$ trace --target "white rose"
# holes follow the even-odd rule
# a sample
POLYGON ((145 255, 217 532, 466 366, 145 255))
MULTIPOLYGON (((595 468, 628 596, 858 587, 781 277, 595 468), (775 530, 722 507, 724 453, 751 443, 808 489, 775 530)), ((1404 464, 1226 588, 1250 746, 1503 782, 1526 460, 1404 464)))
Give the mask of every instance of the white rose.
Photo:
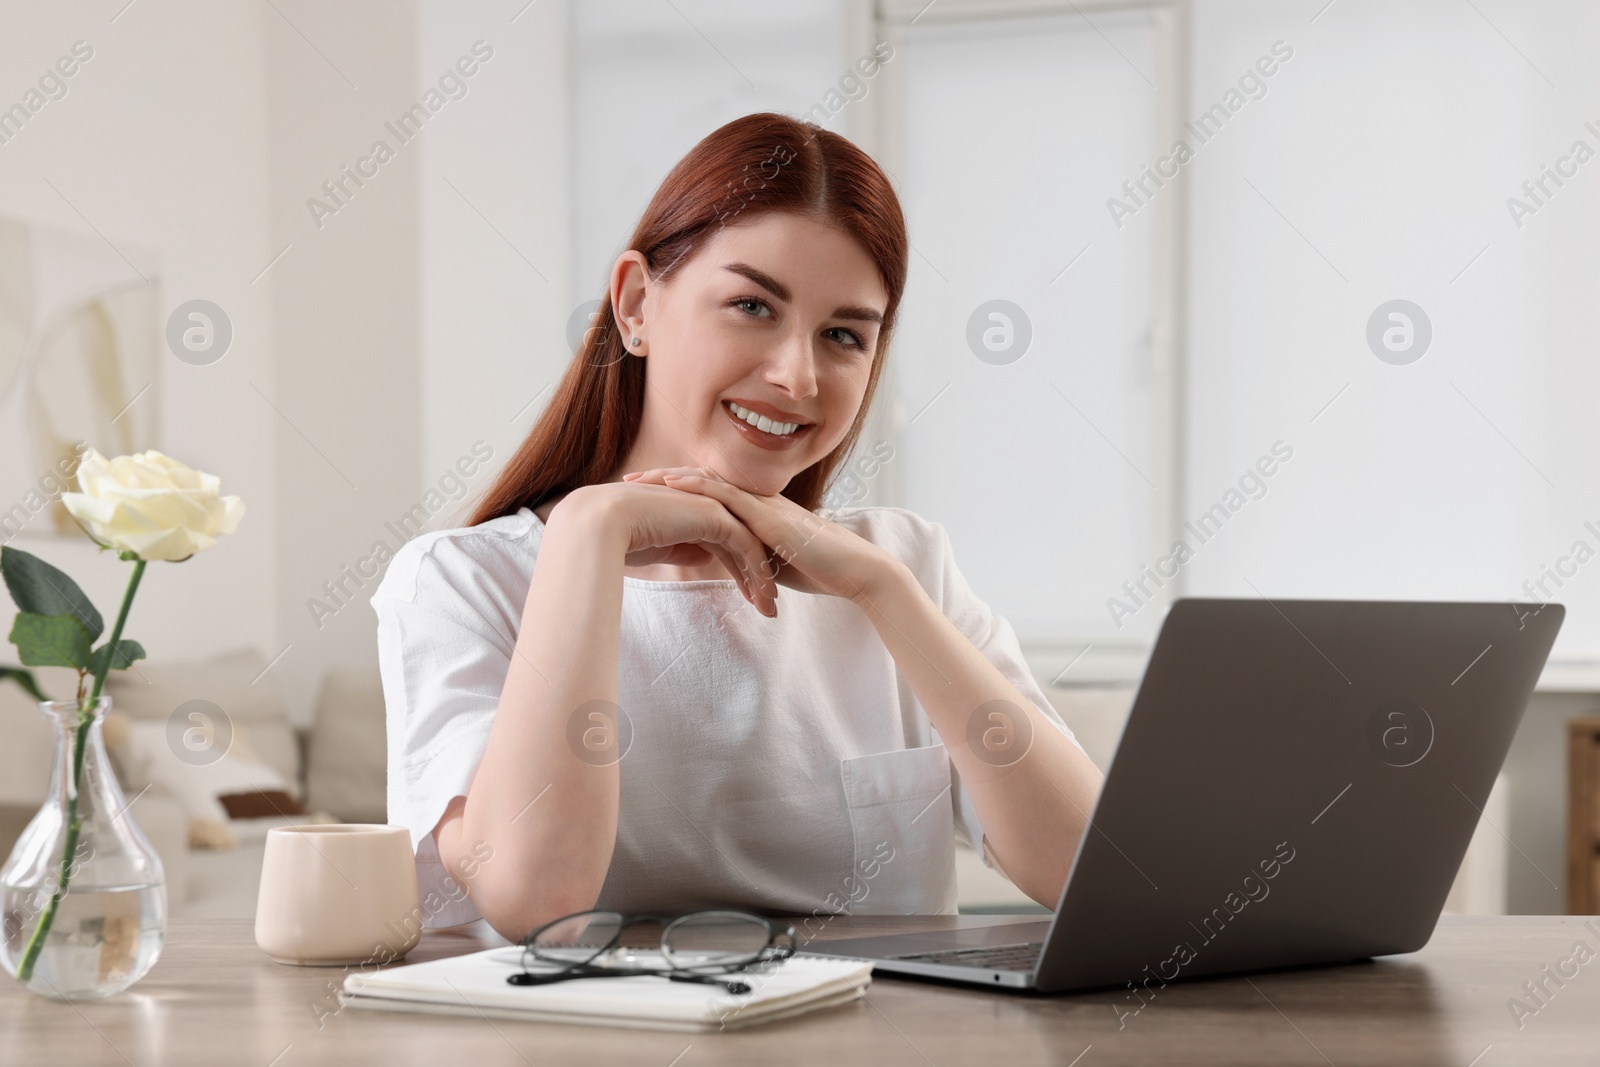
POLYGON ((244 513, 243 501, 237 496, 219 497, 220 478, 192 469, 155 450, 108 459, 90 448, 80 460, 76 476, 82 493, 62 493, 61 501, 97 542, 147 561, 181 561, 215 544, 217 535, 233 533, 244 513))

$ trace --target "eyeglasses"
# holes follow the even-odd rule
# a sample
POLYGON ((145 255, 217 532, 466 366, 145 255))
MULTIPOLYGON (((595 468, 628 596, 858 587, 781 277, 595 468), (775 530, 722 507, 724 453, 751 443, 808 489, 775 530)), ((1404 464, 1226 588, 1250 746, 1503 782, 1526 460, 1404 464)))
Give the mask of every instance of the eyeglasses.
POLYGON ((673 916, 627 915, 614 911, 593 910, 562 917, 533 930, 522 939, 522 970, 506 978, 513 985, 536 985, 583 978, 647 975, 666 977, 672 981, 720 985, 732 994, 750 993, 752 987, 746 981, 716 977, 789 959, 797 950, 794 926, 747 911, 705 908, 673 916), (664 923, 659 938, 660 965, 644 961, 636 946, 619 945, 623 931, 632 925, 650 922, 664 923), (535 964, 557 965, 556 969, 535 968, 535 964))

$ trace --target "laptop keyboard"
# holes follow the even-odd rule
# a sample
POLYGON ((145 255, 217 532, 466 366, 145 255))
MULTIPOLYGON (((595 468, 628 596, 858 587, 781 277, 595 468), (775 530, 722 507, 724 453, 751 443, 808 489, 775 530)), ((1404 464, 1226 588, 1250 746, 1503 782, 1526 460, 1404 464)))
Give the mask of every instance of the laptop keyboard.
POLYGON ((1042 941, 1007 945, 991 946, 894 955, 889 959, 1007 971, 1031 971, 1036 965, 1043 948, 1042 941))

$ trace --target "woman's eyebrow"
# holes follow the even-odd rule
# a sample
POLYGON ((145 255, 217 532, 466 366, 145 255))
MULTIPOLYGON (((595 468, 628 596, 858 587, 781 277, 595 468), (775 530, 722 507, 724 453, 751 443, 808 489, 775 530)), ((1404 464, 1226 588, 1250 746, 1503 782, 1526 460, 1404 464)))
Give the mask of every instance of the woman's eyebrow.
MULTIPOLYGON (((740 275, 761 286, 781 301, 788 302, 792 299, 790 290, 783 284, 766 273, 750 265, 740 262, 723 264, 724 269, 740 275)), ((845 306, 835 310, 832 317, 849 320, 866 321, 881 325, 883 320, 881 313, 869 307, 855 306, 845 306)))

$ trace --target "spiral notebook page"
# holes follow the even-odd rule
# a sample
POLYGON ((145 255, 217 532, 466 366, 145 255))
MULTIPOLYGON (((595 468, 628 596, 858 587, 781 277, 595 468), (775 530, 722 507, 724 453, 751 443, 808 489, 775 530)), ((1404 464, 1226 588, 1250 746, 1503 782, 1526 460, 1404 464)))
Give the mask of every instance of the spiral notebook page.
POLYGON ((438 1012, 582 1024, 684 1030, 735 1029, 861 998, 871 980, 871 964, 857 960, 799 957, 737 975, 753 987, 749 994, 733 994, 716 986, 675 982, 653 975, 565 981, 542 986, 513 986, 505 979, 523 968, 520 948, 500 947, 466 955, 345 977, 344 988, 350 1005, 385 1010, 438 1012))

